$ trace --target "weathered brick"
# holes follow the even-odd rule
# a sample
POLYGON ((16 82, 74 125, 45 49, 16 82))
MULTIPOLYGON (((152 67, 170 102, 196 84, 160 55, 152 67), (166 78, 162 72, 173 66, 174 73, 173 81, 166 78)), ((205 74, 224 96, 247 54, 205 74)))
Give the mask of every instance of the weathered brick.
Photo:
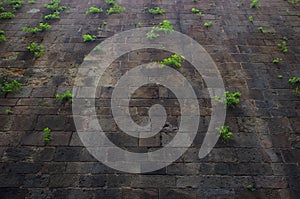
POLYGON ((23 183, 24 177, 23 175, 7 174, 3 174, 5 175, 0 175, 0 187, 18 187, 22 185, 23 183))
POLYGON ((49 199, 53 197, 52 191, 47 188, 42 188, 44 189, 38 188, 34 188, 32 189, 28 189, 28 192, 27 197, 34 199, 39 199, 43 198, 44 199, 49 199))
POLYGON ((7 168, 7 172, 8 171, 12 173, 23 174, 30 173, 34 173, 32 174, 39 172, 41 170, 42 164, 40 163, 24 162, 15 162, 17 163, 12 163, 8 164, 7 168))
POLYGON ((47 175, 36 175, 28 174, 30 175, 26 175, 24 181, 24 187, 35 187, 33 188, 46 187, 48 185, 49 181, 49 176, 47 175))
POLYGON ((16 148, 12 147, 6 148, 3 155, 3 160, 12 161, 21 161, 25 160, 30 159, 31 155, 32 155, 33 151, 31 148, 25 147, 20 147, 16 148))
POLYGON ((18 115, 14 117, 14 120, 12 125, 11 130, 15 130, 19 131, 26 130, 32 130, 34 129, 34 125, 37 117, 34 115, 18 115))
POLYGON ((81 157, 82 149, 84 148, 80 147, 57 147, 55 153, 54 161, 80 161, 81 157))
POLYGON ((79 186, 82 187, 101 187, 105 186, 106 179, 106 175, 82 175, 81 177, 80 175, 79 182, 79 186))
POLYGON ((257 176, 259 177, 254 177, 256 186, 258 187, 267 188, 287 188, 288 184, 287 179, 285 177, 269 176, 257 176))
POLYGON ((5 115, 0 115, 0 127, 2 131, 7 130, 9 130, 11 128, 14 117, 13 116, 5 115))
POLYGON ((116 188, 105 188, 101 189, 96 189, 95 192, 95 198, 120 198, 121 196, 120 189, 116 188))
POLYGON ((67 188, 69 189, 57 189, 54 194, 56 198, 67 198, 72 199, 70 198, 86 199, 90 199, 94 198, 94 191, 86 189, 73 189, 67 188))
POLYGON ((162 198, 177 199, 175 198, 188 199, 196 199, 196 191, 193 189, 160 189, 159 193, 159 197, 162 198))
POLYGON ((45 116, 39 116, 37 121, 35 129, 38 130, 42 130, 47 127, 51 129, 52 130, 56 131, 63 130, 65 129, 65 125, 66 117, 63 115, 47 115, 45 116))
POLYGON ((79 182, 79 176, 75 174, 52 174, 54 175, 50 175, 50 178, 49 187, 57 188, 62 187, 77 187, 79 182))
POLYGON ((10 199, 12 199, 25 198, 28 192, 29 191, 25 189, 15 188, 0 188, 0 194, 2 198, 7 199, 5 198, 10 199))
POLYGON ((16 146, 20 144, 20 141, 23 134, 23 132, 0 132, 0 146, 16 146))

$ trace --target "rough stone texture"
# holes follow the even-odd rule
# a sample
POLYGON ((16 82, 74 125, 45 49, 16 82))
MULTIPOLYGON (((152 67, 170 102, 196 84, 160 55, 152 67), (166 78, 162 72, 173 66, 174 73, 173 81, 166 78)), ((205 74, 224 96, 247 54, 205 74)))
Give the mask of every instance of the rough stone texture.
MULTIPOLYGON (((43 5, 51 0, 36 0, 36 4, 26 4, 17 11, 14 19, 6 20, 0 19, 0 29, 5 31, 7 41, 0 44, 0 78, 17 79, 23 83, 24 87, 20 92, 0 97, 0 198, 85 198, 156 198, 167 199, 184 198, 300 198, 300 98, 292 93, 292 88, 287 82, 288 78, 300 75, 300 28, 299 7, 294 7, 284 0, 260 1, 261 9, 249 9, 249 1, 227 0, 217 1, 203 0, 196 2, 189 0, 127 0, 117 1, 126 8, 126 13, 116 14, 108 16, 103 13, 86 16, 85 11, 91 6, 108 7, 103 0, 95 1, 62 0, 61 4, 69 6, 69 14, 62 12, 60 20, 48 21, 53 27, 49 30, 35 34, 22 32, 22 26, 36 26, 48 12, 43 5), (211 104, 206 98, 205 83, 189 63, 184 63, 183 67, 178 69, 192 84, 198 97, 201 110, 200 126, 192 147, 177 161, 165 168, 146 174, 128 174, 107 167, 93 158, 83 146, 76 132, 70 104, 63 106, 55 100, 55 95, 72 89, 77 70, 86 55, 100 42, 116 33, 141 26, 149 27, 164 20, 169 19, 175 29, 193 38, 203 46, 216 63, 228 90, 242 92, 241 103, 234 109, 227 110, 226 124, 230 126, 234 134, 231 140, 225 144, 219 141, 210 154, 199 161, 198 153, 210 120, 211 104), (35 60, 25 47, 32 42, 42 43, 45 48, 45 55, 35 60), (166 10, 166 15, 153 16, 143 10, 145 6, 152 7, 159 6, 166 10), (283 54, 277 47, 283 36, 288 36, 287 47, 290 52, 283 54), (47 144, 43 142, 43 130, 46 126, 51 128, 53 140, 47 144), (96 34, 98 38, 94 43, 84 43, 81 36, 86 33, 96 34), (201 19, 190 11, 194 7, 200 9, 204 15, 201 19), (257 30, 259 26, 272 30, 273 34, 264 34, 257 30), (271 62, 276 57, 282 57, 283 61, 276 65, 271 62), (203 23, 212 20, 213 26, 209 28, 204 28, 203 23), (256 189, 252 192, 246 189, 246 185, 253 185, 256 189), (41 9, 36 13, 29 13, 32 8, 41 9), (9 115, 4 112, 9 108, 14 112, 9 115), (248 19, 249 15, 253 16, 253 24, 248 19), (282 80, 276 77, 282 75, 282 80)), ((106 84, 101 89, 96 104, 99 121, 110 140, 119 146, 130 151, 146 152, 163 146, 173 138, 178 128, 179 104, 174 95, 167 88, 150 85, 136 90, 130 103, 130 112, 137 123, 141 124, 147 121, 149 107, 156 103, 163 105, 168 115, 167 123, 162 131, 158 135, 148 139, 136 139, 121 132, 113 120, 110 107, 110 98, 117 80, 128 70, 139 65, 167 57, 170 53, 151 49, 132 52, 121 56, 107 70, 102 80, 106 84)), ((4 9, 12 9, 6 5, 4 9)), ((89 91, 81 90, 82 94, 89 91)), ((88 84, 90 79, 84 80, 88 84)))

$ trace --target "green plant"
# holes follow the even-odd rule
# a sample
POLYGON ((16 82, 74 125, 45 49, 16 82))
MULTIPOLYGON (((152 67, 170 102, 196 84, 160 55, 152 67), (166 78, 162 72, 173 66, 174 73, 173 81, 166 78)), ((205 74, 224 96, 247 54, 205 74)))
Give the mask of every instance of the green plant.
POLYGON ((249 21, 252 22, 253 22, 253 16, 248 16, 249 21))
POLYGON ((15 10, 16 10, 22 7, 24 3, 24 0, 5 0, 4 2, 11 5, 14 11, 15 10))
POLYGON ((137 25, 138 28, 142 27, 144 25, 140 22, 138 22, 137 25))
POLYGON ((298 95, 300 94, 299 88, 300 86, 300 77, 293 77, 289 79, 288 82, 289 83, 293 86, 295 87, 293 92, 298 95))
POLYGON ((283 77, 283 75, 278 75, 277 77, 278 79, 282 79, 283 77))
POLYGON ((155 33, 151 31, 152 32, 150 32, 146 34, 146 38, 150 39, 154 39, 160 36, 158 33, 155 33))
POLYGON ((252 2, 250 4, 250 8, 260 8, 259 0, 252 0, 252 2))
POLYGON ((37 2, 34 0, 28 0, 28 3, 31 4, 35 4, 37 2))
POLYGON ((160 25, 154 27, 155 30, 158 31, 163 31, 165 33, 170 33, 174 31, 173 27, 170 22, 171 21, 165 20, 163 20, 163 22, 159 24, 160 25))
POLYGON ((216 129, 220 134, 220 136, 223 142, 226 143, 227 143, 228 140, 232 137, 233 133, 230 131, 229 126, 221 126, 221 128, 216 128, 216 129))
POLYGON ((102 8, 98 8, 93 6, 89 8, 90 9, 86 11, 87 16, 88 14, 101 13, 103 12, 103 9, 102 8))
POLYGON ((48 20, 53 19, 60 19, 60 15, 59 17, 60 13, 59 11, 56 11, 52 13, 45 16, 44 15, 44 19, 48 20))
POLYGON ((116 13, 125 12, 126 10, 126 8, 118 5, 116 4, 114 4, 114 6, 109 8, 106 13, 108 15, 110 15, 116 13))
POLYGON ((282 58, 277 58, 279 57, 275 58, 274 58, 272 62, 276 64, 282 61, 282 58))
POLYGON ((248 185, 247 184, 246 189, 253 192, 254 190, 255 192, 255 189, 253 185, 248 185))
POLYGON ((288 8, 284 11, 287 11, 285 12, 289 14, 290 10, 288 8))
POLYGON ((50 29, 52 27, 47 23, 41 23, 43 22, 39 23, 39 27, 41 30, 41 31, 50 29))
POLYGON ((69 91, 71 90, 66 90, 66 92, 62 94, 56 94, 56 99, 62 102, 62 103, 71 102, 73 101, 73 94, 69 91))
POLYGON ((7 40, 4 33, 6 33, 2 30, 0 30, 0 42, 5 42, 7 40))
POLYGON ((155 7, 155 8, 148 9, 147 7, 149 13, 154 14, 152 15, 156 15, 165 14, 165 10, 164 10, 159 7, 155 7))
POLYGON ((47 127, 43 129, 43 140, 46 144, 47 143, 52 140, 51 131, 51 129, 47 127))
POLYGON ((205 15, 198 9, 194 8, 192 8, 191 11, 196 14, 196 15, 201 17, 205 15))
POLYGON ((277 44, 277 45, 283 53, 287 53, 288 51, 287 47, 286 46, 286 41, 282 41, 284 42, 277 44))
POLYGON ((207 21, 209 22, 205 22, 204 25, 206 27, 210 27, 214 24, 213 23, 212 21, 207 21))
POLYGON ((48 9, 55 11, 61 11, 67 8, 66 6, 59 6, 60 2, 60 0, 51 0, 51 2, 52 3, 43 5, 48 9))
POLYGON ((182 66, 182 62, 184 62, 185 58, 186 57, 177 54, 173 54, 172 56, 171 54, 171 57, 163 59, 160 63, 160 64, 169 66, 174 67, 180 67, 182 66))
POLYGON ((288 38, 285 36, 284 35, 282 39, 285 41, 288 41, 288 38))
POLYGON ((192 0, 192 2, 198 2, 200 0, 192 0))
POLYGON ((211 7, 213 7, 217 5, 214 3, 209 3, 211 4, 207 4, 211 7))
POLYGON ((6 109, 5 112, 7 114, 12 114, 14 112, 10 109, 6 109))
POLYGON ((95 41, 97 38, 97 36, 88 34, 84 34, 83 36, 83 40, 84 42, 88 42, 95 41))
POLYGON ((1 93, 3 93, 6 97, 7 95, 7 94, 15 92, 18 92, 22 87, 23 86, 22 83, 21 83, 16 80, 14 80, 11 82, 10 83, 5 80, 4 80, 2 84, 0 84, 0 89, 1 93))
POLYGON ((261 26, 257 29, 259 30, 263 33, 272 33, 272 31, 270 30, 266 30, 261 26))
POLYGON ((0 14, 0 19, 11 19, 15 17, 15 15, 11 12, 3 12, 1 13, 0 14))
POLYGON ((51 28, 51 27, 52 26, 47 23, 40 22, 39 25, 39 27, 30 28, 28 27, 24 27, 21 29, 25 32, 30 33, 34 33, 41 32, 45 30, 47 30, 51 28))
POLYGON ((288 0, 288 2, 295 6, 297 6, 300 1, 300 0, 288 0))
POLYGON ((160 36, 159 32, 164 32, 166 34, 170 33, 174 31, 174 29, 170 22, 171 21, 165 20, 163 20, 163 22, 156 26, 152 27, 152 30, 148 33, 146 35, 147 38, 152 39, 156 38, 160 36))
POLYGON ((105 2, 109 5, 115 5, 116 3, 116 1, 114 0, 105 0, 105 2))
POLYGON ((0 11, 3 11, 4 9, 3 2, 0 2, 0 11))
POLYGON ((59 3, 60 5, 60 0, 51 0, 51 2, 52 3, 43 5, 48 9, 54 12, 49 14, 45 16, 44 15, 44 19, 48 20, 55 19, 60 19, 60 12, 68 8, 65 6, 60 6, 59 3))
POLYGON ((154 27, 155 30, 158 31, 162 31, 167 34, 168 33, 170 33, 174 31, 174 29, 169 20, 163 20, 163 22, 159 24, 160 25, 154 27))
POLYGON ((44 53, 44 51, 45 53, 44 48, 42 44, 37 44, 33 42, 34 43, 32 43, 28 46, 27 47, 27 48, 29 51, 34 53, 34 57, 37 58, 41 57, 44 53))
POLYGON ((214 99, 223 103, 227 106, 225 107, 232 107, 232 108, 236 106, 240 101, 241 93, 239 92, 234 92, 232 93, 228 91, 225 91, 225 92, 223 97, 215 96, 214 99))

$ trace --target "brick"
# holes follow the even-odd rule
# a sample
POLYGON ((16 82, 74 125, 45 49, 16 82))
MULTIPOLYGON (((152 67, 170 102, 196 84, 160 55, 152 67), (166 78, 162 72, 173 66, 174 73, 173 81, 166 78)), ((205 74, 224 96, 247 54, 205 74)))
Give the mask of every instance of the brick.
POLYGON ((3 174, 5 175, 0 175, 0 187, 20 187, 18 186, 22 185, 24 178, 25 177, 21 175, 3 174))
POLYGON ((261 153, 258 149, 250 148, 240 148, 242 149, 238 149, 237 158, 239 162, 263 162, 264 160, 264 159, 261 153))
POLYGON ((25 132, 22 137, 21 141, 22 145, 31 146, 43 146, 44 144, 43 138, 43 134, 42 130, 41 132, 35 132, 27 131, 29 132, 25 132))
POLYGON ((272 169, 269 164, 257 163, 216 163, 215 166, 215 174, 226 175, 271 175, 273 174, 272 169))
POLYGON ((49 199, 53 197, 53 195, 51 191, 49 189, 45 188, 41 189, 42 188, 32 188, 34 189, 29 189, 28 192, 27 196, 30 198, 34 199, 38 199, 42 198, 45 199, 49 199))
POLYGON ((45 116, 39 116, 37 122, 35 129, 38 130, 42 130, 47 127, 54 131, 57 131, 64 130, 65 126, 66 117, 62 115, 47 115, 45 116))
POLYGON ((106 166, 99 162, 68 162, 66 168, 66 173, 74 173, 83 174, 87 174, 92 173, 90 174, 110 173, 106 170, 106 166))
POLYGON ((66 173, 66 163, 62 162, 48 162, 43 164, 43 168, 41 169, 41 173, 44 174, 61 174, 66 173))
POLYGON ((51 132, 52 140, 47 144, 50 146, 68 146, 71 138, 72 132, 51 132))
POLYGON ((28 98, 30 95, 32 91, 32 88, 28 87, 23 87, 21 90, 16 93, 11 93, 6 96, 9 98, 21 98, 19 97, 24 98, 28 98))
POLYGON ((164 189, 160 189, 159 196, 161 198, 178 199, 176 198, 187 199, 196 199, 196 191, 193 189, 164 189))
POLYGON ((232 190, 222 189, 206 189, 203 194, 204 198, 216 198, 220 197, 229 198, 233 198, 234 196, 234 192, 232 190))
POLYGON ((3 156, 3 160, 10 161, 21 161, 25 160, 30 159, 31 156, 33 152, 34 151, 30 148, 24 147, 13 148, 15 147, 8 147, 4 152, 3 156))
POLYGON ((300 149, 289 149, 291 150, 286 150, 282 151, 283 157, 285 162, 290 163, 299 163, 300 159, 300 149))
POLYGON ((79 177, 78 175, 70 174, 52 174, 54 175, 50 175, 50 180, 49 187, 55 188, 60 187, 77 187, 79 182, 79 177))
POLYGON ((84 149, 81 147, 57 147, 55 153, 54 161, 80 161, 82 149, 84 149))
POLYGON ((171 176, 140 176, 136 178, 131 182, 131 186, 134 187, 140 188, 145 187, 160 187, 162 186, 167 187, 171 187, 175 186, 175 177, 171 176))
POLYGON ((263 133, 267 132, 266 122, 263 119, 250 117, 248 118, 238 118, 238 123, 240 127, 240 131, 245 132, 259 133, 263 133))
POLYGON ((102 198, 100 197, 107 198, 120 198, 121 196, 120 189, 116 188, 102 188, 104 189, 99 189, 95 190, 95 198, 102 198))
POLYGON ((285 177, 267 176, 261 176, 257 177, 254 177, 256 186, 260 188, 260 187, 265 188, 287 188, 288 184, 287 179, 285 177))
POLYGON ((79 182, 79 186, 82 187, 101 187, 105 186, 106 179, 106 175, 82 175, 81 177, 80 175, 79 182))
POLYGON ((40 163, 23 162, 22 162, 15 162, 17 163, 12 163, 8 165, 7 169, 9 172, 18 174, 35 173, 39 172, 41 170, 42 164, 40 163))
POLYGON ((39 162, 52 161, 54 157, 55 152, 55 148, 49 147, 38 147, 40 148, 35 148, 34 153, 32 155, 32 159, 37 162, 39 162))
POLYGON ((158 198, 158 190, 156 189, 132 189, 126 188, 121 190, 122 194, 122 198, 133 198, 131 199, 137 198, 135 199, 142 198, 158 198))
POLYGON ((25 198, 28 192, 28 190, 21 188, 2 188, 1 187, 0 192, 1 197, 6 199, 7 198, 12 199, 25 198))
POLYGON ((33 130, 35 122, 36 122, 36 116, 34 115, 18 115, 14 117, 14 121, 12 126, 11 129, 12 130, 22 131, 23 130, 33 130))
MULTIPOLYGON (((239 160, 240 159, 236 156, 236 151, 234 149, 230 148, 214 148, 203 160, 207 162, 235 162, 239 160)), ((238 156, 240 154, 238 153, 237 153, 238 156)))
POLYGON ((23 134, 22 132, 0 132, 0 146, 16 146, 20 144, 20 141, 23 134))
POLYGON ((13 116, 4 115, 0 115, 0 127, 2 131, 7 130, 9 130, 11 128, 13 121, 14 117, 13 119, 13 116))
POLYGON ((92 199, 94 195, 94 191, 86 189, 73 189, 67 188, 69 189, 57 189, 54 194, 56 198, 69 198, 88 199, 92 199))
POLYGON ((171 165, 167 167, 167 174, 172 175, 190 175, 194 174, 195 175, 200 173, 201 165, 198 163, 174 163, 176 164, 171 164, 171 165))
POLYGON ((37 188, 42 187, 46 187, 48 185, 49 181, 49 176, 47 175, 36 175, 28 174, 30 175, 26 175, 24 181, 24 187, 33 187, 37 188))

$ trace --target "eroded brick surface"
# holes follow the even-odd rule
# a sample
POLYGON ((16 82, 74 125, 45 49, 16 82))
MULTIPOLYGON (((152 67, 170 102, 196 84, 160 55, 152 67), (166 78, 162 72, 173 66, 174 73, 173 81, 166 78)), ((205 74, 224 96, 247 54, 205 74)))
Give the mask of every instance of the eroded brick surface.
MULTIPOLYGON (((300 75, 300 28, 299 7, 294 7, 284 0, 260 1, 261 9, 249 9, 250 1, 242 2, 236 0, 224 1, 160 0, 123 0, 118 2, 126 8, 126 13, 108 15, 104 14, 85 15, 85 11, 91 6, 101 6, 105 11, 108 7, 104 0, 92 1, 62 0, 61 4, 69 6, 69 13, 62 12, 60 20, 49 21, 53 28, 35 35, 21 31, 24 26, 36 26, 49 11, 43 6, 50 0, 36 0, 35 4, 25 4, 21 9, 17 10, 15 19, 6 20, 0 19, 0 29, 4 30, 8 41, 0 43, 0 81, 4 78, 20 80, 24 85, 20 92, 0 97, 0 198, 131 198, 273 198, 299 198, 300 190, 300 123, 299 96, 295 95, 287 81, 291 77, 300 75), (197 135, 191 148, 172 164, 165 168, 146 174, 129 174, 111 169, 99 162, 89 154, 82 144, 76 132, 70 103, 63 106, 55 100, 55 95, 72 89, 77 70, 86 55, 100 42, 116 33, 138 27, 149 27, 164 20, 169 19, 175 29, 191 37, 201 44, 214 60, 223 78, 227 90, 242 92, 241 103, 234 109, 228 109, 226 123, 234 132, 233 138, 227 143, 219 142, 208 156, 199 160, 198 153, 209 123, 211 114, 211 105, 203 79, 188 62, 177 70, 186 76, 196 92, 201 110, 200 124, 197 135), (35 60, 25 47, 32 42, 42 43, 45 48, 45 55, 35 60), (166 10, 166 14, 154 16, 144 11, 145 6, 150 7, 159 6, 166 10), (289 52, 284 55, 276 45, 281 42, 283 36, 288 37, 287 46, 289 52), (44 144, 42 131, 46 127, 51 128, 53 140, 44 144), (86 33, 97 35, 97 41, 90 43, 84 43, 81 36, 86 33), (200 9, 204 15, 200 18, 190 11, 194 7, 200 9), (277 57, 283 57, 283 62, 273 65, 272 60, 277 57), (262 33, 258 30, 259 26, 272 31, 272 34, 262 33), (213 21, 213 26, 209 28, 202 26, 205 21, 213 21), (246 185, 253 185, 256 189, 252 192, 246 189, 246 185), (7 108, 12 110, 12 114, 4 113, 7 108), (38 13, 31 13, 32 9, 39 9, 38 13), (247 18, 253 15, 253 23, 247 18), (276 77, 282 75, 282 80, 276 77)), ((131 52, 120 57, 111 64, 101 79, 105 84, 99 91, 95 104, 100 124, 112 142, 128 151, 145 152, 159 148, 170 142, 178 130, 180 111, 180 107, 175 95, 164 87, 149 85, 136 90, 130 103, 130 113, 137 124, 147 123, 149 107, 157 103, 164 106, 168 115, 167 122, 162 131, 154 137, 146 139, 133 138, 120 131, 113 119, 110 107, 110 98, 115 85, 120 77, 130 69, 143 63, 160 60, 170 55, 169 52, 149 49, 131 52)), ((92 85, 91 79, 81 79, 87 85, 92 85)), ((84 95, 90 91, 85 89, 77 91, 84 95)), ((112 150, 110 158, 125 158, 114 156, 112 150)))

